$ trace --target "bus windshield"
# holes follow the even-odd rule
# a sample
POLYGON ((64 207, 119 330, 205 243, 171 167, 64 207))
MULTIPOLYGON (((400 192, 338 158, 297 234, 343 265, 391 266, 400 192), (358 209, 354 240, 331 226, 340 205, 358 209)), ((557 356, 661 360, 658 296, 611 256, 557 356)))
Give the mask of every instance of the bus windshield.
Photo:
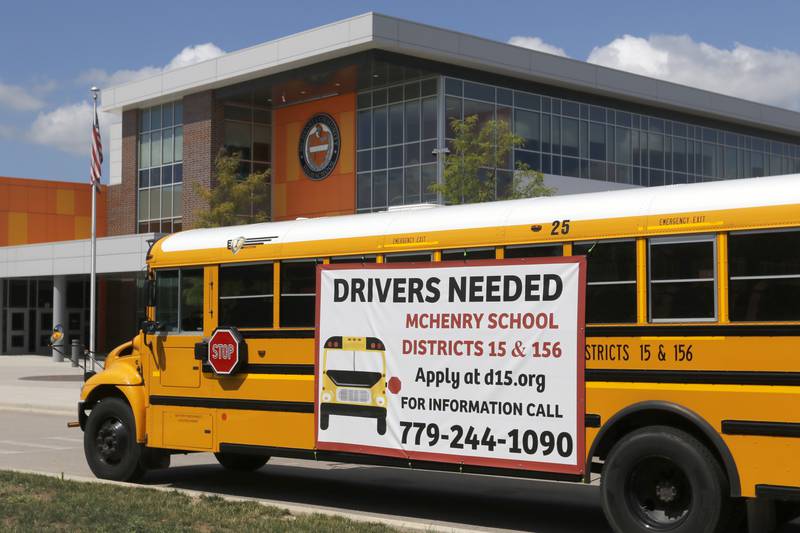
POLYGON ((384 371, 384 364, 382 352, 377 351, 337 350, 327 350, 325 371, 337 386, 347 385, 352 386, 372 386, 379 380, 384 371))

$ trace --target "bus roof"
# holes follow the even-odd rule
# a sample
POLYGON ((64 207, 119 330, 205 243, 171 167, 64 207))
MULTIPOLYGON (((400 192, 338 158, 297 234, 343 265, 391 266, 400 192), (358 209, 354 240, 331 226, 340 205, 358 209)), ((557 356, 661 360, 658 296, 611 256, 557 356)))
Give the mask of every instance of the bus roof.
MULTIPOLYGON (((649 217, 759 207, 800 205, 800 174, 658 187, 636 188, 612 191, 462 205, 413 210, 399 210, 374 213, 305 219, 185 231, 167 236, 154 247, 152 255, 156 262, 173 262, 165 257, 177 252, 228 250, 230 241, 244 237, 245 243, 266 244, 282 244, 403 235, 425 232, 435 232, 543 224, 555 220, 577 221, 649 217)), ((327 251, 323 248, 315 250, 318 256, 334 255, 335 250, 327 251)), ((224 260, 232 260, 229 252, 224 260)))

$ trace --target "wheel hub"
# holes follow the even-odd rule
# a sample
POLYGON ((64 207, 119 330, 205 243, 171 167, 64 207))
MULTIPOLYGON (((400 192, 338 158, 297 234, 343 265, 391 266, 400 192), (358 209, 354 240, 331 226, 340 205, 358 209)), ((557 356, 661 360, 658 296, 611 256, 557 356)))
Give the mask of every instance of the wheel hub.
POLYGON ((626 499, 631 510, 635 514, 653 531, 669 531, 687 519, 692 505, 692 492, 689 480, 682 468, 669 458, 656 456, 642 459, 631 472, 626 485, 626 499))
POLYGON ((127 431, 123 423, 119 420, 115 418, 109 418, 102 423, 99 428, 95 437, 95 447, 101 460, 107 464, 112 465, 118 464, 124 456, 127 439, 127 431))
POLYGON ((663 481, 656 484, 656 494, 659 499, 663 502, 668 503, 674 501, 678 494, 678 490, 672 483, 663 481))

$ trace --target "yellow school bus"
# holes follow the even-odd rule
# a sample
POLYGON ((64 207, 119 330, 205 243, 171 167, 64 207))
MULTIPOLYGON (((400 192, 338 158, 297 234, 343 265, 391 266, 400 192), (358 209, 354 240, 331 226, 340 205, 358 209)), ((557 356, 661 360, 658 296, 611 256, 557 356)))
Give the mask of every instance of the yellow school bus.
MULTIPOLYGON (((167 466, 171 452, 212 452, 227 469, 256 469, 275 455, 340 460, 336 452, 315 450, 315 273, 317 264, 354 263, 431 262, 585 255, 588 267, 586 322, 586 475, 546 477, 567 481, 588 481, 590 472, 601 472, 602 502, 610 523, 616 531, 712 532, 729 530, 727 521, 746 498, 789 500, 800 494, 800 175, 786 176, 453 206, 185 231, 160 239, 146 257, 153 290, 146 324, 134 339, 110 352, 103 371, 89 378, 82 389, 79 410, 88 463, 98 477, 133 481, 148 468, 167 466), (221 326, 240 330, 248 357, 240 372, 226 377, 212 373, 203 359, 209 336, 221 326)), ((531 473, 456 465, 440 465, 459 471, 515 476, 531 473)), ((382 464, 425 468, 411 461, 380 458, 382 464)), ((375 385, 358 377, 379 409, 375 385)), ((360 351, 367 340, 348 339, 346 349, 360 351)), ((377 458, 349 453, 347 461, 375 462, 377 458)))

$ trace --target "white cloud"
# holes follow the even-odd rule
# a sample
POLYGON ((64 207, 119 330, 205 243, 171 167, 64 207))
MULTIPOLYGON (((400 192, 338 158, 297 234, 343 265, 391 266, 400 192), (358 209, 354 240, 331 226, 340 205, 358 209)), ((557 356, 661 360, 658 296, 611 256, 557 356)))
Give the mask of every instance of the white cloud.
POLYGON ((563 49, 545 42, 541 38, 533 36, 513 36, 508 41, 508 43, 513 45, 531 49, 546 53, 564 57, 568 57, 566 53, 563 49))
POLYGON ((11 140, 15 139, 16 135, 16 130, 13 126, 2 124, 0 124, 0 139, 5 140, 11 140))
POLYGON ((646 38, 624 35, 603 46, 595 47, 588 56, 588 62, 661 79, 668 81, 791 109, 800 110, 800 54, 780 49, 764 50, 737 43, 730 49, 718 48, 707 43, 697 42, 687 35, 656 35, 646 38))
POLYGON ((154 76, 166 71, 187 66, 223 55, 224 51, 213 43, 204 43, 192 46, 187 46, 171 59, 169 63, 163 67, 147 66, 135 70, 127 69, 118 70, 110 73, 102 69, 95 68, 82 73, 77 80, 82 83, 91 84, 104 88, 154 76))
MULTIPOLYGON (((39 113, 25 136, 31 142, 54 147, 65 152, 76 155, 87 155, 89 151, 90 131, 92 120, 92 108, 88 101, 64 105, 51 111, 39 113)), ((171 69, 183 67, 222 55, 224 51, 212 43, 185 47, 163 67, 148 66, 135 70, 120 70, 110 73, 100 69, 93 69, 82 74, 79 78, 80 82, 106 87, 152 76, 171 69)), ((109 142, 108 132, 103 115, 99 114, 103 144, 107 146, 109 142)))
POLYGON ((41 109, 44 105, 43 101, 21 87, 0 82, 0 106, 7 107, 19 111, 35 111, 41 109))

